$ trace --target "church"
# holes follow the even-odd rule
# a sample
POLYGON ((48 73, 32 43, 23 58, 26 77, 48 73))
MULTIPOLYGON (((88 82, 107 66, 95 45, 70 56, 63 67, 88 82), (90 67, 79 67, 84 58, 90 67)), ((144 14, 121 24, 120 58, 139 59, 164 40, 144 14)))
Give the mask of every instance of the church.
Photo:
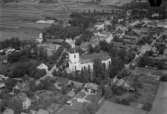
POLYGON ((76 48, 72 48, 69 52, 69 67, 70 71, 74 72, 75 71, 81 71, 83 69, 90 69, 92 72, 93 68, 93 64, 95 59, 99 58, 105 67, 108 68, 108 67, 111 62, 111 58, 108 54, 103 52, 104 53, 100 52, 102 53, 96 53, 88 54, 80 55, 76 48))

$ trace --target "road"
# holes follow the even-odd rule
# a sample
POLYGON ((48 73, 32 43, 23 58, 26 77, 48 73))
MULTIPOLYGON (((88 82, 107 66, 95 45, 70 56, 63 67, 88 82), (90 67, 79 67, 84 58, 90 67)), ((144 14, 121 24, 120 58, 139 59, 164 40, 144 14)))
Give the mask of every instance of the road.
MULTIPOLYGON (((130 65, 131 64, 142 56, 148 51, 151 50, 152 46, 154 46, 154 45, 156 42, 156 40, 153 40, 153 41, 150 45, 146 44, 142 46, 140 50, 139 49, 140 54, 135 56, 135 57, 129 64, 125 65, 125 68, 128 69, 130 65)), ((156 36, 156 39, 159 39, 163 34, 158 35, 160 36, 156 36)))
POLYGON ((46 75, 45 75, 38 80, 43 80, 47 77, 49 77, 47 76, 53 77, 53 74, 52 74, 55 69, 57 72, 58 68, 57 67, 56 68, 57 64, 61 58, 64 52, 65 54, 66 50, 67 49, 64 49, 61 54, 55 65, 50 69, 52 70, 47 71, 46 75))
POLYGON ((63 8, 69 13, 71 13, 67 7, 63 4, 62 0, 58 0, 59 2, 62 6, 62 8, 63 8))

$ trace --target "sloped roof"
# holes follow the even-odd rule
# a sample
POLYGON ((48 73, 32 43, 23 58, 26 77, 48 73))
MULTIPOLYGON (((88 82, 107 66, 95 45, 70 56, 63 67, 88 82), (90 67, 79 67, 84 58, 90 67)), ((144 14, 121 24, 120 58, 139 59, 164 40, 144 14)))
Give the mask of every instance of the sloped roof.
POLYGON ((16 86, 15 85, 16 89, 18 89, 22 91, 29 91, 29 81, 27 81, 20 83, 18 82, 16 86))
POLYGON ((84 88, 95 89, 93 90, 98 90, 98 85, 93 83, 86 83, 84 86, 84 88))
POLYGON ((41 69, 48 69, 48 66, 43 63, 42 63, 36 68, 41 69))
POLYGON ((104 53, 94 53, 92 54, 87 54, 80 56, 80 60, 81 64, 85 63, 89 63, 94 62, 95 59, 99 58, 101 61, 110 59, 111 58, 108 54, 104 53))
POLYGON ((38 114, 49 114, 49 112, 45 110, 41 109, 39 109, 38 114))
POLYGON ((14 114, 14 110, 12 109, 7 108, 3 113, 4 114, 14 114))
POLYGON ((21 93, 18 95, 18 99, 19 98, 23 101, 21 102, 25 102, 27 99, 27 95, 25 93, 21 93))

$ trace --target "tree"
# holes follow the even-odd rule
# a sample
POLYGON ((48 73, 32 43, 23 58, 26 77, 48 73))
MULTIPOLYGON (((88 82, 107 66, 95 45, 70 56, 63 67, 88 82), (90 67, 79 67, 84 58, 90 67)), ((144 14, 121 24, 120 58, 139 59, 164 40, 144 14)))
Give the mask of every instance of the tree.
POLYGON ((14 79, 10 78, 9 78, 5 81, 6 88, 10 91, 12 91, 14 86, 16 85, 16 81, 14 79))
POLYGON ((0 112, 2 112, 6 109, 7 105, 7 101, 6 100, 2 100, 0 103, 0 112))
POLYGON ((105 90, 105 99, 111 98, 112 94, 112 91, 110 87, 106 87, 105 90))
POLYGON ((29 80, 29 87, 30 91, 36 91, 37 85, 36 86, 36 81, 35 80, 31 80, 30 82, 29 80))
POLYGON ((121 59, 124 60, 126 56, 126 50, 125 49, 121 49, 118 53, 118 57, 119 55, 121 59))
POLYGON ((110 31, 112 30, 112 26, 111 25, 107 25, 107 30, 110 31))
POLYGON ((46 76, 46 70, 42 69, 38 69, 36 73, 35 74, 35 79, 38 79, 44 76, 45 74, 46 76))
POLYGON ((15 113, 16 114, 20 114, 23 110, 23 103, 21 99, 17 98, 12 98, 14 99, 9 100, 8 107, 9 108, 13 109, 15 113))
POLYGON ((101 50, 99 45, 96 45, 94 49, 95 54, 96 53, 99 53, 101 50))
POLYGON ((152 104, 151 103, 147 103, 143 108, 143 110, 148 111, 150 111, 151 107, 152 109, 152 104))
POLYGON ((158 69, 164 69, 165 67, 164 63, 161 61, 160 60, 157 64, 158 69))
POLYGON ((90 103, 87 107, 87 109, 89 113, 90 114, 95 114, 95 106, 94 106, 91 104, 90 103))
MULTIPOLYGON (((100 74, 100 76, 103 76, 103 69, 104 69, 101 61, 98 57, 96 60, 95 58, 93 65, 94 70, 94 74, 97 78, 100 74)), ((103 77, 102 77, 103 79, 105 78, 103 77)))
POLYGON ((99 42, 99 43, 101 50, 108 51, 110 47, 108 43, 104 40, 102 41, 99 42))
POLYGON ((54 69, 52 73, 54 75, 52 76, 57 76, 57 73, 55 69, 54 69))
POLYGON ((92 45, 90 43, 88 46, 88 51, 89 53, 93 53, 94 51, 94 49, 92 45))

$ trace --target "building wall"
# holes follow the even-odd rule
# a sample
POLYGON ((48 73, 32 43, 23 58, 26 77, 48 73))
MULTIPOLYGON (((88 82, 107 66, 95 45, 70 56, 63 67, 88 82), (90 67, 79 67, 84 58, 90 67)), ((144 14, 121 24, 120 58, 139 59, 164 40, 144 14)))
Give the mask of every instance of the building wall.
MULTIPOLYGON (((93 70, 93 62, 87 63, 85 63, 81 64, 80 62, 79 53, 72 53, 74 54, 69 53, 69 69, 72 71, 76 71, 76 70, 80 71, 85 68, 88 69, 89 69, 90 66, 90 70, 93 70)), ((108 68, 110 63, 111 63, 111 57, 110 59, 102 61, 100 62, 105 63, 106 68, 108 68)))
POLYGON ((81 65, 79 61, 79 53, 69 53, 69 68, 71 71, 80 70, 81 70, 81 65))

